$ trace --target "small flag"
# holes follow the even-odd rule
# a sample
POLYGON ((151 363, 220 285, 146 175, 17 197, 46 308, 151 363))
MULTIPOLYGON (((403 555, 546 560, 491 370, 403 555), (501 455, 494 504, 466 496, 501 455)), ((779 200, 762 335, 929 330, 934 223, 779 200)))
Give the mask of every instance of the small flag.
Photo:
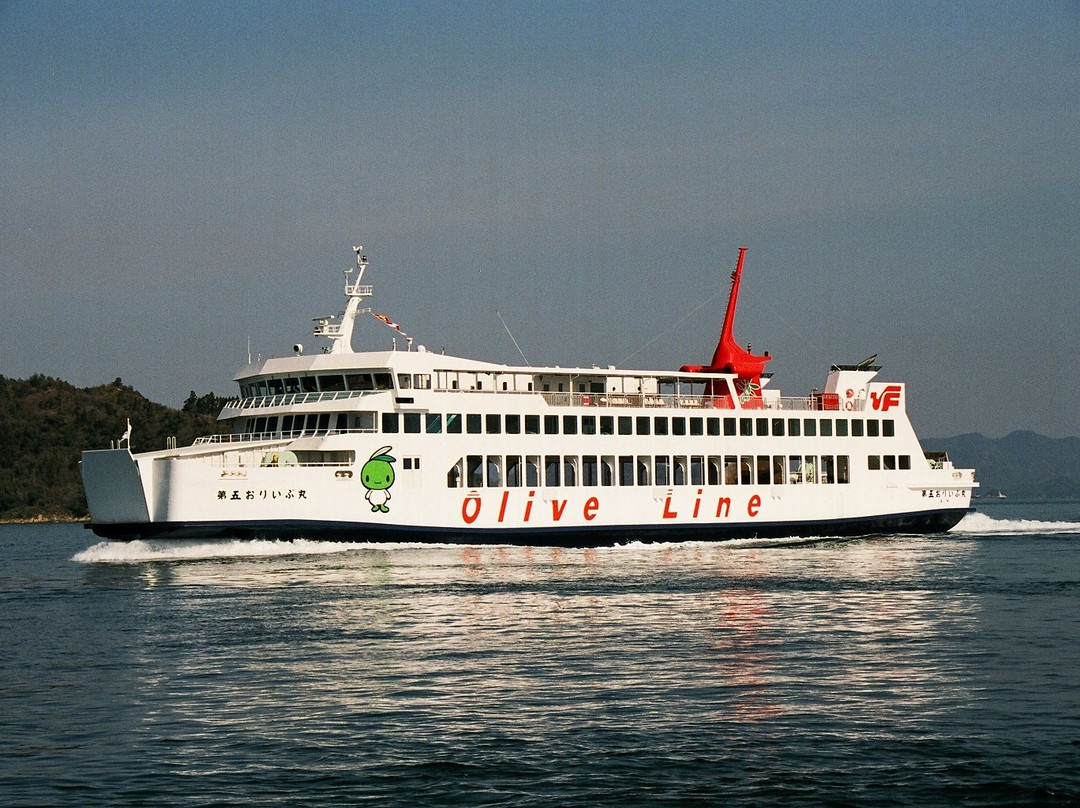
POLYGON ((390 319, 386 316, 382 314, 372 312, 373 316, 388 326, 396 330, 404 335, 404 333, 400 325, 390 319))

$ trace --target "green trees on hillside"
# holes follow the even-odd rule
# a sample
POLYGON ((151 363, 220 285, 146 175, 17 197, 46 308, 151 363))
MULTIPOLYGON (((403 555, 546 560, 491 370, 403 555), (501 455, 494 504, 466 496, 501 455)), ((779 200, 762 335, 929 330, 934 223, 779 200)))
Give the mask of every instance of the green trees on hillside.
POLYGON ((87 510, 77 464, 84 449, 107 448, 123 435, 129 418, 132 424, 131 447, 134 452, 166 448, 168 438, 174 435, 181 446, 199 436, 216 432, 215 417, 225 399, 211 393, 200 397, 193 392, 181 411, 152 402, 118 379, 98 387, 79 389, 59 379, 36 375, 24 380, 0 377, 0 519, 69 518, 86 516, 87 510))

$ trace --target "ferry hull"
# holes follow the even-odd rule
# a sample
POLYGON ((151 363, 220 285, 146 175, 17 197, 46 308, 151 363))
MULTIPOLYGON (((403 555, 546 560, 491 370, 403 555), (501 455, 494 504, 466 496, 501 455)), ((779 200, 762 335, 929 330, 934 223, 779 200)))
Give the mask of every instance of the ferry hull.
POLYGON ((933 511, 816 521, 691 525, 638 525, 634 526, 475 528, 461 529, 316 521, 281 521, 247 522, 241 525, 218 522, 121 523, 87 525, 99 537, 120 541, 164 539, 305 539, 379 543, 418 542, 469 545, 504 545, 578 547, 600 547, 634 542, 655 543, 689 541, 721 542, 739 539, 852 537, 894 534, 925 534, 946 532, 959 522, 972 508, 951 508, 933 511))

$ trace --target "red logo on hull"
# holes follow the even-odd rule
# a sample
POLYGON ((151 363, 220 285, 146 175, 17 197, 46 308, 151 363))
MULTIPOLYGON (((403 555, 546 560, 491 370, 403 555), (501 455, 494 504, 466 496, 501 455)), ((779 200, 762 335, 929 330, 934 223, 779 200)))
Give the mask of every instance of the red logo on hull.
POLYGON ((882 391, 874 391, 870 393, 870 397, 873 410, 886 411, 895 406, 899 406, 901 397, 901 389, 899 385, 889 385, 882 391))

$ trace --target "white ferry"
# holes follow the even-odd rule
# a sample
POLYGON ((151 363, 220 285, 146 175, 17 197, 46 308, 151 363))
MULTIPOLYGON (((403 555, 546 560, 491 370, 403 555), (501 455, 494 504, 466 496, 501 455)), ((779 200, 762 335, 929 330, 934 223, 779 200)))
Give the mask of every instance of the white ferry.
POLYGON ((128 446, 84 452, 81 468, 94 533, 112 539, 247 537, 590 546, 636 541, 722 540, 745 537, 833 536, 946 531, 969 512, 975 471, 955 468, 944 454, 924 452, 907 416, 905 384, 879 381, 872 361, 831 367, 821 392, 786 398, 769 385, 768 354, 757 356, 734 342, 733 325, 746 247, 740 250, 718 345, 709 364, 672 371, 512 366, 434 353, 396 333, 393 350, 353 351, 352 336, 358 317, 371 314, 401 332, 396 323, 363 307, 373 288, 362 282, 369 260, 357 246, 357 267, 345 271, 346 308, 342 315, 318 319, 313 334, 329 341, 323 352, 306 356, 298 344, 292 356, 250 362, 235 378, 241 394, 219 413, 224 433, 198 439, 191 445, 132 455, 128 446))

